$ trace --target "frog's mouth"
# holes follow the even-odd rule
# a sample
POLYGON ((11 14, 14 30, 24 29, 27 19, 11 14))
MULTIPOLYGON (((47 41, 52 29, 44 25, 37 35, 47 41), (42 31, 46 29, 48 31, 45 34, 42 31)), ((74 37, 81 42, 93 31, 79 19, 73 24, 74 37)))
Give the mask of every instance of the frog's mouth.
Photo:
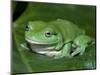
POLYGON ((45 45, 49 44, 47 45, 52 44, 56 44, 58 42, 47 43, 49 42, 42 42, 34 40, 31 40, 26 38, 25 40, 28 42, 32 44, 43 44, 43 45, 47 44, 45 45))
POLYGON ((49 44, 47 43, 46 43, 38 41, 27 39, 26 40, 26 41, 32 44, 49 44))
POLYGON ((31 50, 36 52, 37 53, 43 54, 49 51, 54 50, 56 45, 54 44, 42 43, 38 41, 35 41, 27 39, 25 40, 28 42, 31 49, 31 50))

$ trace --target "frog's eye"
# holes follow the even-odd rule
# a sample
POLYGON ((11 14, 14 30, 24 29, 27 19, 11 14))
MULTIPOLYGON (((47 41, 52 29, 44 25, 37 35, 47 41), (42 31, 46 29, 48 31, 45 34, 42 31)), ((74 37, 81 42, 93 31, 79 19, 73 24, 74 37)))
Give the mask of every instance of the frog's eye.
POLYGON ((47 37, 51 37, 52 35, 52 33, 48 31, 46 32, 45 33, 46 38, 47 37))
POLYGON ((30 26, 26 25, 26 31, 29 31, 29 27, 30 26))

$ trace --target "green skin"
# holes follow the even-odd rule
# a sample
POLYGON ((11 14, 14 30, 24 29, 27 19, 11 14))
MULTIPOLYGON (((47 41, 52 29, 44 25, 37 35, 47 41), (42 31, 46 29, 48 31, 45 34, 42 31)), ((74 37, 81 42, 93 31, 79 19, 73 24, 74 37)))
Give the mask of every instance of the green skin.
MULTIPOLYGON (((85 51, 85 49, 89 46, 87 45, 93 41, 93 39, 92 38, 86 35, 85 34, 84 30, 81 29, 74 24, 66 20, 58 19, 57 20, 48 22, 38 21, 31 21, 29 22, 27 27, 26 28, 25 35, 25 39, 29 44, 29 45, 33 52, 34 52, 45 55, 50 57, 54 57, 52 58, 57 59, 65 57, 73 57, 78 54, 82 56, 85 51)), ((23 46, 23 47, 27 49, 29 49, 26 45, 25 43, 21 45, 23 46)))

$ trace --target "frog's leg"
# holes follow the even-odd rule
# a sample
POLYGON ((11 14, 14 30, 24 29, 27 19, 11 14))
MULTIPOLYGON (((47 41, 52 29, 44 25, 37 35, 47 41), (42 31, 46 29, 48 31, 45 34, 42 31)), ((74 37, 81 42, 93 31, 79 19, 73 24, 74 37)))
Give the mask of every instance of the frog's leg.
POLYGON ((84 55, 82 54, 84 53, 87 46, 88 45, 82 45, 81 47, 77 47, 75 51, 70 55, 73 56, 74 56, 78 54, 80 55, 84 55))
POLYGON ((71 43, 66 43, 68 44, 65 44, 63 48, 60 50, 58 54, 53 57, 56 59, 57 59, 65 57, 71 57, 70 53, 71 49, 71 43))
POLYGON ((48 56, 54 57, 54 59, 57 59, 65 57, 71 57, 70 53, 71 49, 71 43, 66 43, 68 44, 65 44, 63 48, 59 51, 51 51, 46 54, 48 56))
POLYGON ((86 51, 85 50, 89 45, 94 43, 94 40, 88 36, 84 35, 82 35, 78 36, 73 42, 75 48, 75 44, 76 46, 76 47, 75 51, 70 55, 73 56, 74 56, 78 54, 80 55, 84 55, 82 54, 86 51))
POLYGON ((28 48, 26 43, 22 43, 21 46, 23 48, 27 50, 29 50, 29 48, 28 48))

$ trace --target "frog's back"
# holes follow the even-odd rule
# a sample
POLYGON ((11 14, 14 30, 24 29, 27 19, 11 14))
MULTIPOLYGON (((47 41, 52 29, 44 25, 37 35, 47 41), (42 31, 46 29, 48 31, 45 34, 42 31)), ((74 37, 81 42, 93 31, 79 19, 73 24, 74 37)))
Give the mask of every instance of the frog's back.
POLYGON ((78 36, 82 34, 85 34, 85 31, 81 29, 76 25, 66 20, 58 19, 56 21, 52 21, 51 24, 55 26, 58 31, 62 34, 64 41, 70 41, 74 39, 78 36))

